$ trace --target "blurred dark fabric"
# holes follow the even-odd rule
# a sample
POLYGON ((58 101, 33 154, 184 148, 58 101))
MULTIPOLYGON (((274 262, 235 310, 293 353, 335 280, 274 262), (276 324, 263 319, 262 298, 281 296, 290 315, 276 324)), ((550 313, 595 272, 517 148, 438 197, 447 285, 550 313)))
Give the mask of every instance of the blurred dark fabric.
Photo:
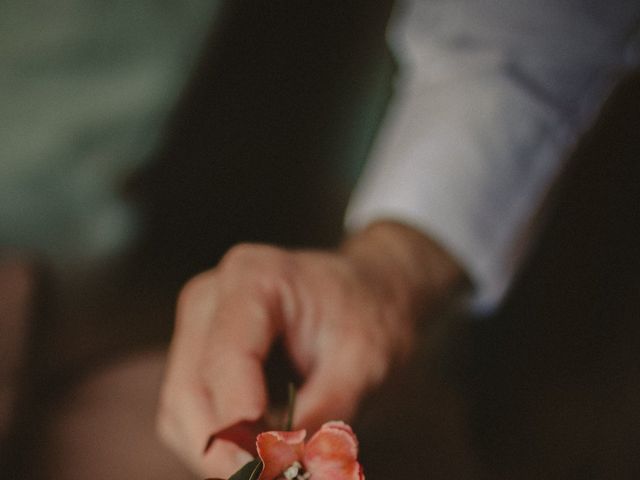
POLYGON ((558 185, 541 235, 501 310, 486 320, 448 319, 427 333, 426 347, 406 371, 375 396, 363 418, 364 464, 370 468, 371 478, 490 479, 634 479, 640 476, 640 245, 640 73, 628 78, 613 94, 596 123, 572 154, 569 166, 558 185))
POLYGON ((473 393, 469 399, 475 402, 473 422, 480 452, 493 473, 500 478, 636 478, 640 475, 640 341, 640 76, 636 74, 625 81, 614 93, 594 126, 580 143, 562 180, 555 205, 539 242, 502 310, 493 321, 477 325, 474 358, 470 371, 473 393))
POLYGON ((320 2, 250 1, 229 2, 203 54, 202 59, 169 127, 169 134, 151 169, 142 175, 143 197, 147 211, 151 256, 179 264, 190 273, 212 263, 233 244, 239 241, 259 241, 291 246, 335 244, 341 231, 341 214, 347 191, 337 172, 341 164, 354 160, 347 157, 352 133, 349 123, 366 88, 367 75, 385 53, 384 30, 391 2, 385 1, 373 8, 366 2, 320 2))

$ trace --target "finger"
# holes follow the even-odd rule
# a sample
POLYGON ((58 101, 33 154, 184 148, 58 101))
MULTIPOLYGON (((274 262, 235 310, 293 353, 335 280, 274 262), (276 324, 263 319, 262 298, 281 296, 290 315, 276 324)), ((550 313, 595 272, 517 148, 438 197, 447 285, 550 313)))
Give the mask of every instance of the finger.
POLYGON ((210 433, 215 433, 236 423, 243 421, 255 421, 263 416, 267 403, 267 397, 261 359, 242 352, 226 348, 217 350, 207 362, 205 368, 202 372, 202 378, 210 395, 210 404, 212 408, 212 421, 209 425, 210 433))
POLYGON ((191 281, 185 288, 178 304, 176 330, 170 352, 170 365, 167 371, 162 403, 168 407, 159 426, 161 435, 194 470, 207 475, 217 474, 237 467, 251 457, 246 452, 227 441, 215 441, 207 451, 202 452, 210 436, 240 421, 257 419, 262 416, 267 402, 261 363, 275 334, 267 308, 261 307, 261 297, 246 290, 241 295, 232 293, 212 275, 204 275, 191 281), (216 301, 223 291, 225 302, 216 301))
POLYGON ((178 398, 179 410, 170 417, 168 426, 160 426, 160 433, 164 440, 169 444, 182 460, 186 462, 195 471, 200 471, 202 467, 204 446, 211 432, 210 426, 214 419, 211 409, 211 403, 208 397, 200 393, 204 390, 200 389, 191 393, 186 390, 178 398))
POLYGON ((210 328, 210 320, 215 309, 216 278, 211 274, 202 274, 191 281, 185 286, 178 302, 175 331, 169 353, 169 360, 161 395, 160 408, 158 416, 158 429, 161 437, 186 461, 196 467, 201 460, 198 454, 201 450, 199 443, 204 442, 210 425, 213 421, 213 414, 210 396, 201 383, 198 374, 198 366, 205 351, 207 335, 210 328))
POLYGON ((246 290, 238 294, 230 294, 217 311, 200 374, 211 395, 214 415, 214 429, 219 430, 241 421, 255 421, 263 415, 267 404, 266 386, 263 369, 263 363, 276 336, 278 322, 268 300, 258 291, 246 290))
MULTIPOLYGON (((273 313, 259 292, 247 290, 238 295, 229 293, 226 299, 217 310, 200 373, 203 382, 211 395, 212 417, 209 434, 215 434, 223 430, 228 431, 235 425, 257 422, 264 414, 268 402, 263 367, 263 362, 276 335, 276 323, 272 317, 273 313)), ((214 475, 226 478, 252 458, 242 447, 244 442, 233 443, 235 437, 231 435, 222 439, 217 437, 202 457, 203 474, 214 475)))
POLYGON ((348 421, 352 418, 363 395, 371 383, 371 364, 364 346, 362 342, 344 342, 323 352, 319 357, 317 365, 314 369, 298 395, 294 422, 297 428, 306 428, 310 431, 315 431, 325 422, 331 420, 341 420, 348 421))

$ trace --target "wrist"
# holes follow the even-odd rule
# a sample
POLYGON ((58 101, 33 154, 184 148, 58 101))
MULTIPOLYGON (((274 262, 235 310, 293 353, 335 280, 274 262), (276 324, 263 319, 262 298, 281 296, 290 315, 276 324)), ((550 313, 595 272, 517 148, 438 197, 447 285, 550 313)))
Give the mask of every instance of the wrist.
POLYGON ((393 303, 398 311, 412 319, 428 314, 432 314, 466 284, 466 278, 464 272, 457 262, 441 247, 422 232, 403 224, 391 221, 380 221, 372 224, 348 237, 341 247, 341 252, 355 264, 367 281, 378 289, 380 294, 393 303))

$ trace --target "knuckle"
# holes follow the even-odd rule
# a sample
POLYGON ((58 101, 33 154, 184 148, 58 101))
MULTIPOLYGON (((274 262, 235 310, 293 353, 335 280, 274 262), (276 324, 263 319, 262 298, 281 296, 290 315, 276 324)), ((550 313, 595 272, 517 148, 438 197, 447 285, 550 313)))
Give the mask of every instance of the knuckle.
POLYGON ((214 275, 212 271, 206 271, 193 277, 184 284, 179 293, 177 302, 179 306, 192 304, 206 298, 210 295, 213 285, 212 286, 214 275))
POLYGON ((223 258, 221 265, 226 266, 230 265, 235 266, 249 266, 256 267, 270 265, 282 261, 286 254, 282 249, 270 245, 249 243, 239 243, 229 249, 223 258))
POLYGON ((237 274, 240 270, 244 275, 244 281, 251 282, 257 286, 269 286, 274 282, 285 278, 293 263, 293 255, 286 250, 274 246, 262 244, 240 243, 231 248, 224 256, 219 266, 224 275, 230 275, 237 274))
POLYGON ((239 264, 242 265, 252 261, 262 250, 261 245, 249 243, 240 243, 231 247, 224 256, 221 263, 222 266, 239 264))

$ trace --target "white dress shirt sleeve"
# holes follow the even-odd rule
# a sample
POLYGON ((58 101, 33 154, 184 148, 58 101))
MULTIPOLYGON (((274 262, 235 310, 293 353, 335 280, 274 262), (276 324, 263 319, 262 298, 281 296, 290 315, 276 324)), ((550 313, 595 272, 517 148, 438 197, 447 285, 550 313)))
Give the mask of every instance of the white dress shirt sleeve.
POLYGON ((480 313, 492 310, 501 301, 531 241, 535 215, 580 133, 588 127, 617 78, 637 63, 640 2, 621 0, 594 2, 571 0, 434 0, 407 2, 398 6, 389 30, 390 43, 401 65, 394 98, 369 160, 351 200, 346 217, 347 230, 355 230, 379 219, 395 219, 416 227, 440 243, 465 269, 473 285, 471 308, 480 313))

